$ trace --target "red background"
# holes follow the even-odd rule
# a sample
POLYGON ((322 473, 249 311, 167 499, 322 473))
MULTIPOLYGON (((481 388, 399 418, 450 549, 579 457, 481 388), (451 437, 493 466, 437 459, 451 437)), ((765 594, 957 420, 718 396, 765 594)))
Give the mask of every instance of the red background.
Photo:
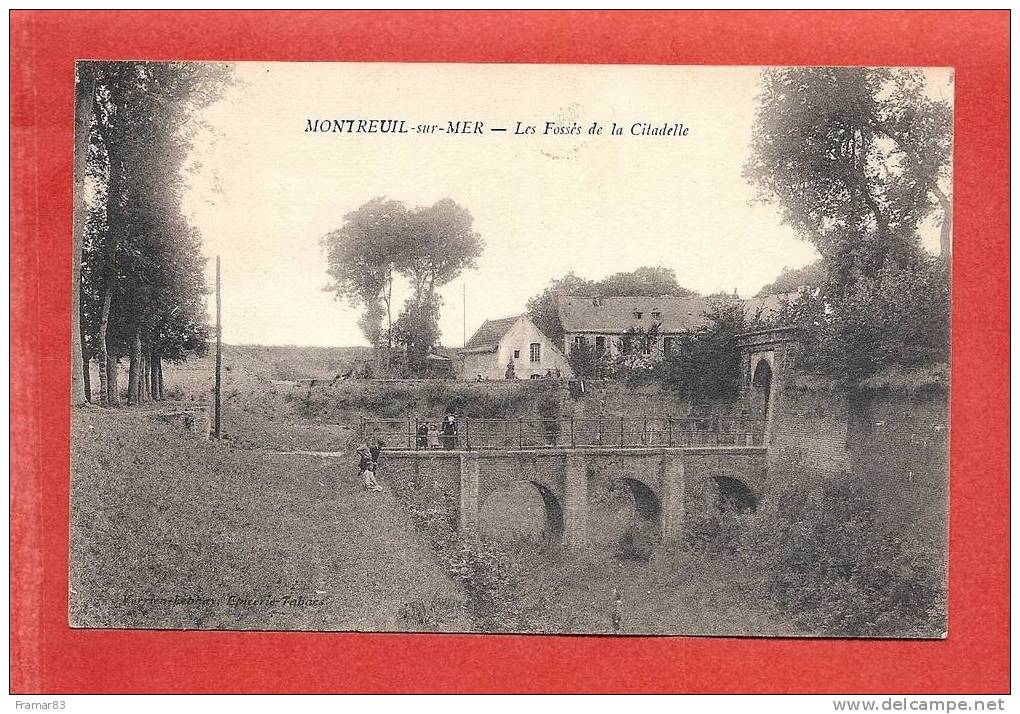
POLYGON ((705 692, 1008 692, 1009 570, 1008 346, 1009 342, 1009 12, 767 12, 761 11, 635 12, 95 12, 35 11, 11 15, 11 690, 18 692, 660 691, 705 692), (944 641, 862 641, 688 638, 87 631, 67 627, 69 335, 73 101, 73 62, 76 58, 702 64, 930 65, 956 67, 956 119, 952 424, 950 636, 944 641))

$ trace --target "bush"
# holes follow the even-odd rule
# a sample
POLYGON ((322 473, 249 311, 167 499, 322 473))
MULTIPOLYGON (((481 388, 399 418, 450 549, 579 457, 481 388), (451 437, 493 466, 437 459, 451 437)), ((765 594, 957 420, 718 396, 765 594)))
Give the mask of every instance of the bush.
MULTIPOLYGON (((945 630, 945 571, 943 565, 907 546, 901 534, 879 526, 875 517, 875 506, 850 477, 825 482, 809 495, 791 488, 788 493, 777 494, 777 509, 767 518, 751 517, 743 534, 725 534, 735 551, 756 563, 764 585, 780 610, 788 614, 805 633, 834 636, 933 636, 945 630)), ((776 482, 796 482, 779 474, 776 482)))
POLYGON ((619 540, 619 554, 622 559, 648 563, 659 543, 657 524, 641 521, 630 525, 619 540))
MULTIPOLYGON (((487 632, 525 630, 526 625, 520 602, 518 582, 519 560, 505 546, 492 541, 462 542, 457 531, 457 507, 449 496, 436 484, 424 481, 394 481, 394 492, 407 509, 417 530, 432 548, 447 574, 462 586, 469 599, 472 622, 475 630, 487 632)), ((406 623, 414 624, 429 619, 452 618, 442 604, 417 603, 402 616, 406 623)))
POLYGON ((581 378, 601 379, 612 373, 612 366, 608 351, 604 349, 599 349, 587 342, 572 344, 568 354, 568 362, 575 376, 581 378))
POLYGON ((545 391, 539 399, 537 406, 537 412, 541 422, 543 434, 549 444, 557 444, 561 430, 559 401, 556 394, 545 391))
POLYGON ((460 544, 460 548, 447 553, 445 561, 447 572, 463 586, 470 599, 474 624, 477 629, 487 632, 509 632, 523 630, 524 626, 517 581, 518 569, 514 561, 500 545, 492 540, 460 544))
POLYGON ((718 304, 705 313, 708 323, 704 326, 679 336, 677 347, 657 365, 657 375, 666 387, 676 390, 697 401, 735 398, 739 392, 740 378, 740 355, 736 336, 752 327, 746 324, 741 305, 718 304))
POLYGON ((949 265, 942 257, 920 255, 902 265, 888 265, 872 275, 860 276, 845 286, 831 282, 820 289, 803 290, 798 298, 784 307, 775 318, 775 323, 799 327, 803 340, 794 353, 796 366, 802 370, 827 374, 849 384, 855 384, 891 367, 915 368, 949 362, 950 296, 949 265))

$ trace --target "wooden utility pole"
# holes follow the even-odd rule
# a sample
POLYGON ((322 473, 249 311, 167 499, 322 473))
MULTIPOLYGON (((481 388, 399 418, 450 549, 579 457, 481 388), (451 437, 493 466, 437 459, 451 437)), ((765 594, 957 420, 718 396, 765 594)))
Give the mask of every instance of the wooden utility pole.
POLYGON ((221 430, 221 337, 222 333, 221 316, 221 280, 220 257, 216 257, 216 334, 215 357, 215 378, 214 401, 214 438, 219 439, 221 430))

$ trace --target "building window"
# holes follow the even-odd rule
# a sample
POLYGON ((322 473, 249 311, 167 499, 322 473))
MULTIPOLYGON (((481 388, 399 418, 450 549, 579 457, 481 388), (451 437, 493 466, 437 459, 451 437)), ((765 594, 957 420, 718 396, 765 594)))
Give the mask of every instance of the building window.
POLYGON ((644 312, 638 311, 634 311, 633 315, 634 315, 635 318, 639 320, 642 319, 643 313, 644 312))
POLYGON ((675 354, 676 350, 676 336, 664 336, 664 354, 669 355, 675 354))
POLYGON ((530 343, 530 363, 537 363, 541 362, 541 343, 530 343))
POLYGON ((581 335, 574 336, 574 344, 578 346, 582 346, 586 344, 586 340, 585 336, 581 335))
POLYGON ((606 337, 601 335, 595 337, 595 346, 597 351, 602 352, 605 350, 606 344, 606 337))
POLYGON ((660 319, 661 317, 661 312, 656 310, 651 313, 651 317, 654 319, 660 319))
POLYGON ((520 350, 514 350, 513 353, 513 358, 515 359, 519 359, 520 357, 520 350))
POLYGON ((656 342, 655 338, 646 336, 641 341, 641 349, 643 354, 647 355, 651 354, 653 344, 656 342))

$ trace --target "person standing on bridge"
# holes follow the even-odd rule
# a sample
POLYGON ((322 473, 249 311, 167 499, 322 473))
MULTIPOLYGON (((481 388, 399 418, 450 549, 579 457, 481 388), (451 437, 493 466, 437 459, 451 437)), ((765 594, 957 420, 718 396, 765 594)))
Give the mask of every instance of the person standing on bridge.
POLYGON ((442 429, 443 448, 446 450, 455 450, 457 445, 457 435, 458 427, 455 414, 449 412, 443 422, 442 429))

